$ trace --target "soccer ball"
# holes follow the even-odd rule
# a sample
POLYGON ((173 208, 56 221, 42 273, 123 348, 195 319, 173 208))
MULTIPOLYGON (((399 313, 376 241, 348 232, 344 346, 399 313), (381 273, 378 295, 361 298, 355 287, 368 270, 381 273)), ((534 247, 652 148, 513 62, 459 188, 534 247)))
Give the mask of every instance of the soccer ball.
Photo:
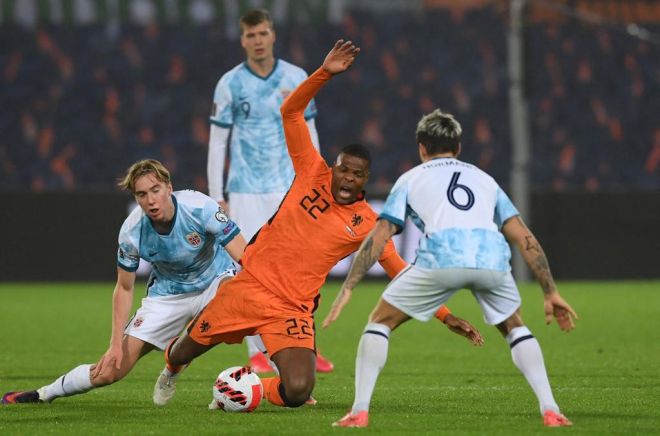
POLYGON ((237 366, 226 369, 219 374, 215 382, 213 389, 213 401, 210 406, 211 409, 219 408, 227 412, 250 412, 257 408, 263 396, 263 389, 261 381, 257 374, 253 372, 250 367, 241 367, 237 366))

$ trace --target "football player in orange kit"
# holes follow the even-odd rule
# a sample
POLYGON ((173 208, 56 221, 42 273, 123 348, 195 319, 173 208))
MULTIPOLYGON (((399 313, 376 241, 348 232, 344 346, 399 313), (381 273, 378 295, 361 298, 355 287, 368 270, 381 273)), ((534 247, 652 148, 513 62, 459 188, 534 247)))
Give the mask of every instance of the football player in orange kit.
MULTIPOLYGON (((300 84, 282 105, 281 110, 288 150, 297 176, 278 211, 251 240, 241 260, 244 269, 233 279, 222 284, 215 297, 189 327, 186 335, 172 342, 164 354, 173 377, 195 358, 219 343, 240 343, 246 335, 260 334, 269 354, 279 369, 279 377, 263 378, 264 395, 272 404, 297 408, 310 397, 315 381, 315 331, 313 314, 319 303, 319 291, 329 271, 338 261, 356 251, 375 225, 377 215, 364 199, 363 187, 368 178, 370 159, 367 149, 357 144, 347 146, 340 153, 333 167, 329 167, 313 146, 303 114, 308 103, 329 79, 349 68, 360 50, 349 41, 339 40, 327 56, 321 68, 300 84)), ((479 333, 469 322, 453 316, 444 305, 436 315, 453 331, 464 336, 477 346, 483 342, 479 333)), ((379 261, 391 279, 406 266, 390 239, 379 261)))

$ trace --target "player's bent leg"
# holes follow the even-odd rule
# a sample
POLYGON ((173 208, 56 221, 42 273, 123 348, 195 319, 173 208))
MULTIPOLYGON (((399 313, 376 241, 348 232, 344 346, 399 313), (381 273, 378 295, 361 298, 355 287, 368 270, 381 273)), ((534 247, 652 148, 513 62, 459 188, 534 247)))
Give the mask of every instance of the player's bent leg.
POLYGON ((313 350, 308 348, 303 348, 294 347, 290 348, 285 348, 276 352, 272 358, 280 371, 280 377, 267 378, 261 379, 264 386, 264 397, 273 404, 281 406, 292 407, 298 407, 306 403, 310 397, 314 387, 315 381, 315 354, 313 350))
POLYGON ((369 317, 369 323, 375 323, 382 324, 388 327, 391 331, 395 330, 398 326, 411 319, 411 317, 381 298, 372 312, 369 317))
POLYGON ((44 386, 34 391, 14 392, 7 392, 2 399, 2 404, 37 403, 50 402, 58 398, 85 393, 92 389, 108 385, 120 380, 130 372, 139 358, 153 349, 152 345, 133 337, 126 336, 122 339, 123 357, 119 370, 112 364, 106 366, 96 377, 92 377, 93 370, 96 368, 96 364, 84 364, 76 367, 56 379, 53 383, 44 386))
POLYGON ((381 298, 370 316, 359 343, 356 361, 356 367, 355 384, 356 388, 354 402, 350 412, 339 420, 333 423, 333 426, 348 427, 364 427, 368 426, 370 401, 380 372, 386 363, 388 353, 390 332, 400 325, 409 320, 409 316, 381 298))
POLYGON ((122 379, 132 370, 139 359, 146 354, 155 348, 153 345, 135 337, 128 335, 124 335, 122 342, 123 357, 119 370, 113 365, 106 365, 100 373, 93 377, 91 375, 96 367, 96 364, 90 368, 90 380, 93 388, 96 388, 112 384, 122 379))
POLYGON ((204 345, 196 342, 186 334, 179 337, 173 338, 167 347, 164 354, 166 362, 166 366, 161 372, 155 384, 152 399, 155 405, 164 406, 172 399, 176 391, 176 382, 180 374, 188 365, 192 360, 212 348, 215 345, 204 345))
POLYGON ((570 421, 561 414, 559 407, 554 399, 548 378, 540 345, 529 329, 524 325, 518 308, 514 314, 496 326, 503 335, 509 344, 513 362, 524 376, 538 399, 541 413, 544 417, 544 425, 551 426, 571 425, 570 421))

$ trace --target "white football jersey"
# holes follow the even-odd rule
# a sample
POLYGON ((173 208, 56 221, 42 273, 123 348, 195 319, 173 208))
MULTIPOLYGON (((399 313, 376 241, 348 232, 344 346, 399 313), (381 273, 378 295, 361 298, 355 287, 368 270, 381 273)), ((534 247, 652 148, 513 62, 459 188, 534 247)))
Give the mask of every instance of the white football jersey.
POLYGON ((491 176, 474 166, 454 158, 436 158, 413 168, 400 177, 390 192, 380 217, 397 225, 400 232, 407 216, 424 233, 416 253, 415 265, 424 268, 472 268, 510 271, 510 249, 503 235, 499 230, 504 222, 519 213, 508 197, 491 176))
MULTIPOLYGON (((253 193, 286 192, 289 188, 294 176, 293 166, 287 150, 280 111, 280 106, 288 94, 307 78, 306 71, 292 64, 278 59, 270 75, 264 78, 254 73, 244 61, 221 77, 215 89, 212 112, 210 122, 220 127, 232 129, 230 144, 231 163, 226 188, 228 192, 253 193)), ((305 110, 305 120, 316 117, 316 107, 313 99, 305 110)))
POLYGON ((149 296, 162 296, 205 291, 215 278, 227 270, 235 268, 233 261, 224 248, 240 231, 238 227, 225 213, 215 200, 199 192, 188 190, 174 192, 172 196, 175 207, 174 222, 169 234, 159 234, 154 228, 149 218, 138 205, 124 222, 119 233, 117 259, 118 266, 130 273, 138 268, 140 258, 151 262, 153 268, 147 287, 149 296))

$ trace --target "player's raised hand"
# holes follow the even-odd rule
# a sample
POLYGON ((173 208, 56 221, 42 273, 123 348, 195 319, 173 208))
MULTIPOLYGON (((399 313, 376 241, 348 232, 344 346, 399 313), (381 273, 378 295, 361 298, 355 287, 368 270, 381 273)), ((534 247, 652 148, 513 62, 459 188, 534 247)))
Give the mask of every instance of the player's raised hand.
POLYGON ((544 309, 546 320, 546 324, 550 324, 552 321, 553 315, 562 331, 570 331, 575 328, 574 320, 579 318, 572 308, 561 296, 558 292, 552 292, 544 295, 544 309))
POLYGON ((484 342, 483 338, 478 330, 467 321, 463 319, 458 318, 451 314, 449 314, 445 317, 444 322, 448 329, 457 334, 466 337, 473 345, 478 346, 482 346, 484 342))
POLYGON ((331 74, 338 74, 343 72, 350 67, 360 51, 360 49, 351 42, 340 39, 336 43, 325 59, 322 65, 323 69, 331 74))
POLYGON ((352 290, 347 288, 342 288, 334 301, 330 310, 325 319, 323 320, 322 325, 323 328, 327 328, 331 324, 338 318, 343 308, 349 301, 352 295, 352 290))

